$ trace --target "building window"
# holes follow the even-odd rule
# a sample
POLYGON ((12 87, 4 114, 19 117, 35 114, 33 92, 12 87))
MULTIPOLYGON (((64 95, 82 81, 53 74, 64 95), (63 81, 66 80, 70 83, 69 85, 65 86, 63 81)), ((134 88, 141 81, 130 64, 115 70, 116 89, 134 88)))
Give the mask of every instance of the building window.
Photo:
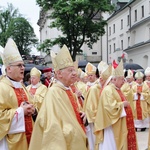
POLYGON ((149 41, 150 39, 150 27, 149 29, 149 41))
POLYGON ((115 43, 113 44, 114 48, 114 53, 116 51, 116 47, 115 43))
POLYGON ((121 40, 121 48, 123 51, 123 40, 121 40))
POLYGON ((111 27, 109 27, 109 35, 111 35, 111 27))
POLYGON ((136 31, 133 31, 132 41, 132 45, 134 45, 136 42, 136 31))
POLYGON ((128 37, 128 48, 130 45, 130 37, 128 37))
POLYGON ((150 12, 150 0, 149 2, 149 14, 150 12))
POLYGON ((121 29, 123 29, 123 19, 121 19, 121 29))
POLYGON ((144 16, 144 6, 141 7, 142 13, 142 19, 144 16))
POLYGON ((111 45, 109 45, 109 54, 111 54, 111 45))
POLYGON ((113 33, 115 33, 115 24, 113 24, 113 33))
POLYGON ((97 55, 97 52, 92 52, 92 55, 97 55))
POLYGON ((127 16, 127 26, 128 26, 130 22, 130 18, 128 14, 127 16))
POLYGON ((137 21, 137 10, 135 10, 135 21, 137 21))

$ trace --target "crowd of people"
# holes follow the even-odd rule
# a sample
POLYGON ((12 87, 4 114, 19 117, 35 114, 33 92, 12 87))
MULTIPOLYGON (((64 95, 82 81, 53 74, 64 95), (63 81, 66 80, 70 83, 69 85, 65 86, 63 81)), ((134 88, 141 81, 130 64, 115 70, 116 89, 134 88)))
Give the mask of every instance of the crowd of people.
MULTIPOLYGON (((85 72, 78 68, 78 62, 73 62, 69 50, 65 45, 59 50, 57 54, 51 51, 51 56, 53 68, 48 68, 44 70, 44 79, 40 70, 34 67, 31 70, 24 78, 25 65, 22 58, 15 43, 12 39, 8 39, 6 45, 1 53, 1 57, 4 65, 0 79, 0 150, 138 150, 138 144, 136 136, 136 132, 143 132, 149 127, 150 103, 150 67, 147 67, 144 73, 137 71, 135 74, 131 69, 124 71, 122 59, 119 64, 114 66, 103 61, 99 63, 97 69, 90 61, 85 68, 85 72), (52 77, 52 71, 54 75, 52 77), (97 71, 99 75, 97 77, 97 71)), ((146 142, 147 142, 148 150, 150 150, 150 135, 146 142)))

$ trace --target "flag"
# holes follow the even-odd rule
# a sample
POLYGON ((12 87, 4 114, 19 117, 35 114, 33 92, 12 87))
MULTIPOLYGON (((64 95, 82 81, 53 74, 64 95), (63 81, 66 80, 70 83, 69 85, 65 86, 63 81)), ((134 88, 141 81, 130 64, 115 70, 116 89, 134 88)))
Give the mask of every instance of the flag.
POLYGON ((121 57, 123 59, 125 57, 125 53, 123 53, 121 57))

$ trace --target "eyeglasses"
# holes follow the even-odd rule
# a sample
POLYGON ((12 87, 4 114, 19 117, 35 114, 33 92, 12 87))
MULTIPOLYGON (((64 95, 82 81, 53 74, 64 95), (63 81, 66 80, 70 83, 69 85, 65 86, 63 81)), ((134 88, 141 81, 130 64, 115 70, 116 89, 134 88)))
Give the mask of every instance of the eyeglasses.
POLYGON ((20 68, 25 67, 25 64, 20 64, 14 65, 10 64, 10 66, 16 66, 20 68))

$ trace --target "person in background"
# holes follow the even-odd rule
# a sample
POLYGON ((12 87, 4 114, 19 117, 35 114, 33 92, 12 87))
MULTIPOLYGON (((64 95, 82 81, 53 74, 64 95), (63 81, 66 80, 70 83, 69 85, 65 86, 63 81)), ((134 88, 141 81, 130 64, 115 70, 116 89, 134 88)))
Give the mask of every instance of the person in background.
POLYGON ((96 146, 95 150, 138 150, 134 125, 134 122, 131 108, 128 102, 120 89, 124 83, 124 81, 123 62, 121 61, 117 67, 112 71, 112 76, 113 80, 111 80, 112 83, 106 86, 101 93, 94 124, 95 129, 94 133, 96 137, 96 146))
POLYGON ((86 92, 87 87, 86 83, 83 81, 84 75, 85 77, 85 72, 83 72, 79 67, 77 70, 77 83, 76 81, 75 85, 82 93, 83 100, 86 96, 87 92, 87 90, 86 92))
POLYGON ((27 86, 31 84, 30 75, 29 71, 28 74, 27 72, 24 78, 24 85, 27 86))
POLYGON ((48 90, 36 120, 34 127, 30 145, 29 150, 88 150, 87 140, 85 132, 85 128, 84 126, 86 119, 85 113, 79 110, 76 97, 71 90, 70 85, 74 82, 76 77, 76 73, 73 61, 70 55, 68 48, 64 45, 56 55, 52 50, 51 53, 52 63, 53 63, 55 74, 55 82, 53 82, 48 90))
POLYGON ((121 86, 121 90, 125 96, 130 105, 132 109, 133 116, 135 116, 135 114, 133 102, 133 91, 132 86, 136 84, 135 80, 134 82, 133 79, 133 73, 130 69, 126 71, 124 75, 127 75, 125 77, 125 81, 122 87, 121 86))
MULTIPOLYGON (((148 67, 146 68, 144 74, 145 72, 145 79, 144 83, 146 83, 147 84, 149 88, 149 93, 150 91, 150 67, 148 67)), ((148 124, 147 128, 149 128, 150 116, 150 98, 149 96, 147 103, 148 101, 148 113, 149 119, 146 120, 148 121, 147 124, 148 124)))
MULTIPOLYGON (((106 83, 107 86, 107 82, 111 74, 112 67, 111 65, 109 66, 105 63, 103 67, 103 69, 101 69, 100 74, 99 80, 99 84, 96 84, 90 87, 89 92, 88 90, 87 95, 84 102, 84 112, 86 113, 87 119, 89 123, 89 128, 91 129, 87 132, 87 136, 89 141, 90 150, 94 150, 95 144, 95 135, 93 134, 94 130, 94 123, 97 111, 97 108, 99 101, 102 89, 103 89, 106 83)), ((100 70, 100 68, 97 69, 100 70)))
POLYGON ((148 119, 149 119, 148 108, 148 104, 150 100, 149 97, 149 88, 147 84, 143 82, 144 75, 143 73, 138 71, 135 75, 136 83, 136 85, 132 86, 134 96, 133 97, 134 110, 135 112, 134 122, 136 130, 136 132, 139 128, 141 131, 145 131, 148 126, 149 128, 149 124, 148 119))
MULTIPOLYGON (((148 85, 149 89, 150 92, 150 67, 148 67, 146 68, 144 74, 145 72, 145 79, 144 83, 146 83, 148 85)), ((150 101, 149 99, 148 101, 148 117, 149 115, 148 124, 150 120, 150 101)), ((148 150, 150 150, 150 131, 149 129, 148 143, 148 150)), ((150 99, 150 97, 148 98, 150 99)), ((148 128, 149 128, 149 127, 148 126, 148 128)))
POLYGON ((48 87, 51 81, 52 73, 52 68, 45 68, 43 71, 44 75, 44 79, 43 84, 48 87))
POLYGON ((1 77, 0 82, 0 150, 28 150, 29 145, 33 127, 32 122, 32 115, 35 115, 36 110, 35 109, 32 103, 32 100, 29 95, 27 91, 20 81, 24 78, 24 69, 25 71, 24 63, 21 57, 17 47, 15 43, 12 39, 8 39, 8 40, 4 49, 4 51, 1 55, 4 66, 5 64, 6 75, 1 77))
POLYGON ((41 71, 34 67, 34 68, 31 69, 30 74, 31 80, 31 84, 26 87, 29 92, 33 98, 34 103, 38 111, 40 110, 43 100, 47 91, 47 87, 40 82, 41 71))
POLYGON ((87 90, 88 92, 89 88, 97 83, 96 80, 97 80, 96 73, 96 67, 92 64, 88 62, 85 68, 85 72, 88 76, 88 82, 86 83, 87 85, 87 90))

